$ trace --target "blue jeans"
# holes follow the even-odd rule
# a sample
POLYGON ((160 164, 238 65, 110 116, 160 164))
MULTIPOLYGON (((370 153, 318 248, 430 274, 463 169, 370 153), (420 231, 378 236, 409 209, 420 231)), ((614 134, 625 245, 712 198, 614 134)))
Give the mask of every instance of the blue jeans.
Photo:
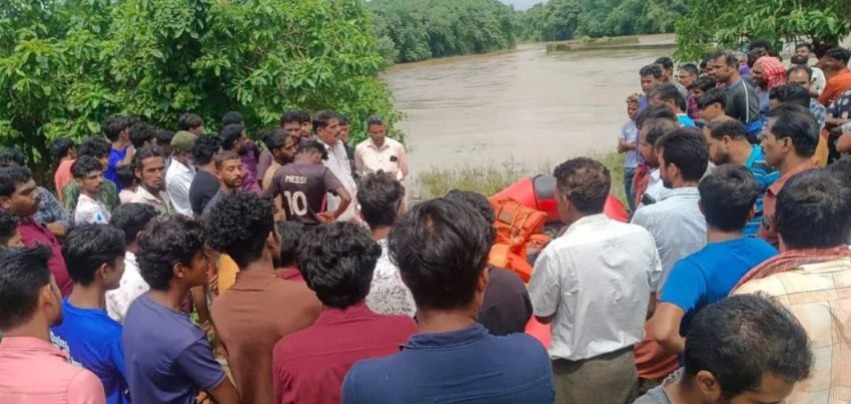
POLYGON ((630 212, 634 212, 634 195, 632 187, 632 184, 635 173, 635 168, 624 167, 624 187, 628 205, 630 212))

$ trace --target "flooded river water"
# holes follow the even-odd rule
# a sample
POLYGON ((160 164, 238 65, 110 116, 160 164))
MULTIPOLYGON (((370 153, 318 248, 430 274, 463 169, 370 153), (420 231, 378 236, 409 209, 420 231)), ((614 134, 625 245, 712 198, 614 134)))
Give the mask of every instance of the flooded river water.
MULTIPOLYGON (((407 116, 400 126, 406 134, 411 170, 414 176, 430 167, 448 168, 469 165, 503 164, 508 161, 530 167, 559 163, 570 157, 585 154, 601 154, 615 149, 618 129, 627 118, 625 110, 625 99, 629 94, 640 91, 638 70, 669 50, 641 50, 547 54, 543 44, 520 45, 516 50, 478 56, 444 59, 397 66, 389 70, 384 77, 392 89, 396 106, 407 116)), ((671 40, 670 36, 656 36, 650 40, 671 40)))

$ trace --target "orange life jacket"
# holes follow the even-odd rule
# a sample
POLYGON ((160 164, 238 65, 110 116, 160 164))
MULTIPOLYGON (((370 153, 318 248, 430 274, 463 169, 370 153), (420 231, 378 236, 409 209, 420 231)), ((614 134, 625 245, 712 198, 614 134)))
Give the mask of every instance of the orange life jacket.
POLYGON ((517 273, 524 282, 528 282, 531 276, 533 268, 528 261, 528 249, 539 249, 549 241, 549 237, 541 233, 548 216, 545 212, 539 211, 524 205, 511 198, 501 198, 499 199, 491 199, 491 204, 495 212, 495 219, 494 226, 496 233, 496 239, 489 255, 489 263, 494 266, 511 270, 517 273))

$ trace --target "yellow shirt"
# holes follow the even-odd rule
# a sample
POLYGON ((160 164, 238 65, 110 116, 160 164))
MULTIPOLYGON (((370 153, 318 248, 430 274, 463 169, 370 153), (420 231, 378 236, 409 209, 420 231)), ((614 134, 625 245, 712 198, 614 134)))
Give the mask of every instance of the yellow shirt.
POLYGON ((226 254, 219 254, 218 277, 218 294, 220 295, 223 293, 235 283, 236 275, 239 271, 237 264, 226 254))

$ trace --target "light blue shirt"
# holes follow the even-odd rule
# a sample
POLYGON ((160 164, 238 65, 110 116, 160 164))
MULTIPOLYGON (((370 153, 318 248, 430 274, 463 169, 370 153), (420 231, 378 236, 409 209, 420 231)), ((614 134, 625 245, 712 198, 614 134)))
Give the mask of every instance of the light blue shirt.
MULTIPOLYGON (((639 132, 635 121, 631 120, 625 122, 620 130, 619 139, 627 143, 635 143, 636 147, 638 143, 639 132)), ((624 165, 625 168, 635 168, 641 163, 641 157, 637 147, 636 149, 631 150, 626 153, 624 165)))
POLYGON ((680 124, 682 127, 691 128, 695 128, 697 127, 694 121, 686 114, 677 114, 677 119, 680 124))
POLYGON ((662 280, 659 284, 660 292, 668 275, 676 262, 704 247, 706 243, 706 224, 705 219, 698 206, 700 196, 697 187, 675 188, 663 196, 659 202, 639 208, 633 217, 632 222, 648 230, 655 239, 662 265, 662 280))

